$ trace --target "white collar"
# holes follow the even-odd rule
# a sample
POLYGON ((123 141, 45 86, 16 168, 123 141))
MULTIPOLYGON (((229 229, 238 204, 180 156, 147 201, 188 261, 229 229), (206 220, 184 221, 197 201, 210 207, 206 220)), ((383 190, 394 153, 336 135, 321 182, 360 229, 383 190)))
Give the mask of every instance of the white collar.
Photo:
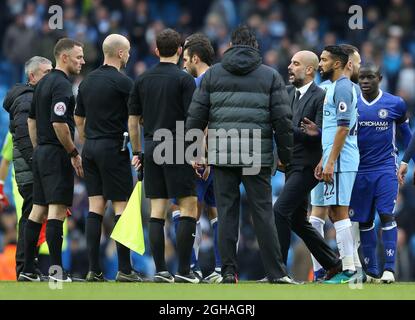
POLYGON ((380 89, 379 88, 379 92, 377 97, 372 101, 370 103, 364 98, 362 92, 361 94, 361 98, 364 103, 369 106, 373 105, 374 104, 382 97, 383 93, 384 92, 380 89))
POLYGON ((303 86, 299 88, 296 88, 296 91, 300 91, 300 95, 299 99, 303 98, 302 97, 307 91, 310 87, 312 85, 313 81, 310 81, 310 82, 303 86))

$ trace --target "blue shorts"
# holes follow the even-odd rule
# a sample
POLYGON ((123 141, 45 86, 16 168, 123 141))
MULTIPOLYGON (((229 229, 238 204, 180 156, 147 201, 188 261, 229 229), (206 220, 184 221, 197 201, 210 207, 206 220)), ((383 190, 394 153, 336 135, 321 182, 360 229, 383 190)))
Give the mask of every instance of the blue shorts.
MULTIPOLYGON (((199 178, 197 180, 197 186, 196 184, 198 202, 200 203, 204 203, 209 207, 216 207, 216 203, 215 198, 213 187, 213 168, 211 167, 210 175, 206 181, 199 178)), ((176 198, 171 199, 171 200, 173 204, 178 205, 178 202, 176 198)))
POLYGON ((370 222, 374 220, 376 211, 380 214, 394 215, 396 201, 398 193, 398 179, 395 171, 391 171, 389 172, 371 172, 359 173, 358 172, 353 190, 349 214, 352 221, 359 222, 370 222))
POLYGON ((335 172, 333 178, 333 182, 332 184, 321 182, 312 190, 311 195, 311 204, 315 206, 349 206, 353 187, 357 172, 335 172))
POLYGON ((319 182, 311 191, 310 195, 311 201, 311 205, 314 206, 324 206, 324 191, 325 183, 323 182, 319 182))

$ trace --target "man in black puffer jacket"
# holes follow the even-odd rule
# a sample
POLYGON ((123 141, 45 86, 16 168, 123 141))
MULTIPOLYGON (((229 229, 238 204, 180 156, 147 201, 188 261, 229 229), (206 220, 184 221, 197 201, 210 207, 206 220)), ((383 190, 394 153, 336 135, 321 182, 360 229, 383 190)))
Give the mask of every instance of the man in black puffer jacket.
POLYGON ((263 262, 270 283, 296 283, 288 277, 282 260, 276 227, 272 210, 271 169, 273 165, 273 138, 277 145, 279 160, 283 166, 288 166, 291 160, 293 143, 292 115, 284 82, 277 71, 263 64, 255 36, 249 28, 241 26, 232 33, 231 48, 225 52, 222 62, 211 67, 206 73, 200 88, 196 90, 189 108, 186 129, 205 129, 208 125, 208 163, 215 166, 214 187, 217 201, 219 234, 219 245, 222 262, 223 283, 237 283, 236 245, 238 240, 240 195, 239 184, 243 182, 253 214, 253 220, 263 262))
POLYGON ((12 87, 8 93, 4 101, 3 107, 9 114, 10 124, 9 128, 13 138, 13 162, 15 173, 15 177, 18 187, 19 192, 24 200, 22 208, 22 214, 19 223, 19 230, 16 254, 16 273, 18 277, 23 268, 24 256, 24 227, 32 208, 32 200, 33 178, 31 164, 33 149, 28 130, 27 121, 34 91, 34 87, 40 79, 52 69, 51 61, 43 57, 35 56, 28 60, 25 65, 25 71, 28 81, 26 84, 19 83, 12 87))

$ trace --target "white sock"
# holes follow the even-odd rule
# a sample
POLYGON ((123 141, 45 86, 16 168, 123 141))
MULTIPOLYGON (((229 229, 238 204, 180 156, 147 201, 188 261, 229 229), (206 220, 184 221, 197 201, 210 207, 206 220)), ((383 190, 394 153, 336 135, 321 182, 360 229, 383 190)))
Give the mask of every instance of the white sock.
POLYGON ((342 271, 348 270, 353 271, 357 270, 355 268, 353 256, 353 251, 354 244, 353 246, 352 226, 351 222, 349 218, 338 221, 334 223, 334 225, 336 232, 336 239, 340 256, 341 261, 342 259, 342 271))
MULTIPOLYGON (((324 239, 324 227, 325 221, 322 219, 314 216, 310 216, 309 219, 309 221, 311 224, 322 236, 324 239)), ((311 255, 312 262, 313 266, 313 271, 317 271, 323 268, 319 262, 315 259, 313 255, 311 255)))
POLYGON ((214 218, 211 220, 210 219, 210 224, 212 227, 214 223, 217 222, 218 218, 216 218, 218 217, 214 218))
POLYGON ((352 222, 352 233, 354 244, 354 251, 353 256, 354 264, 356 268, 362 268, 362 265, 359 257, 358 250, 360 246, 360 236, 359 223, 357 222, 352 222))
POLYGON ((172 218, 175 218, 176 216, 180 216, 181 214, 180 210, 176 210, 172 212, 172 218))
POLYGON ((198 260, 198 258, 199 250, 202 239, 202 231, 200 221, 197 221, 196 226, 196 230, 194 243, 193 248, 195 252, 196 259, 198 260))

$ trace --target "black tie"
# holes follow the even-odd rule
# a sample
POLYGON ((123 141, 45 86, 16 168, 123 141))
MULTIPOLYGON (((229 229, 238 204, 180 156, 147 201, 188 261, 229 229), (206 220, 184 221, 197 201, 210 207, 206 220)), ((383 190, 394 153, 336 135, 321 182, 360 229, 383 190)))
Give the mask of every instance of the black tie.
POLYGON ((301 93, 299 90, 296 90, 295 94, 294 105, 298 104, 298 103, 301 93))
POLYGON ((298 117, 301 115, 298 115, 299 97, 300 99, 301 92, 298 90, 296 90, 295 94, 295 98, 293 104, 293 121, 297 126, 298 117))

